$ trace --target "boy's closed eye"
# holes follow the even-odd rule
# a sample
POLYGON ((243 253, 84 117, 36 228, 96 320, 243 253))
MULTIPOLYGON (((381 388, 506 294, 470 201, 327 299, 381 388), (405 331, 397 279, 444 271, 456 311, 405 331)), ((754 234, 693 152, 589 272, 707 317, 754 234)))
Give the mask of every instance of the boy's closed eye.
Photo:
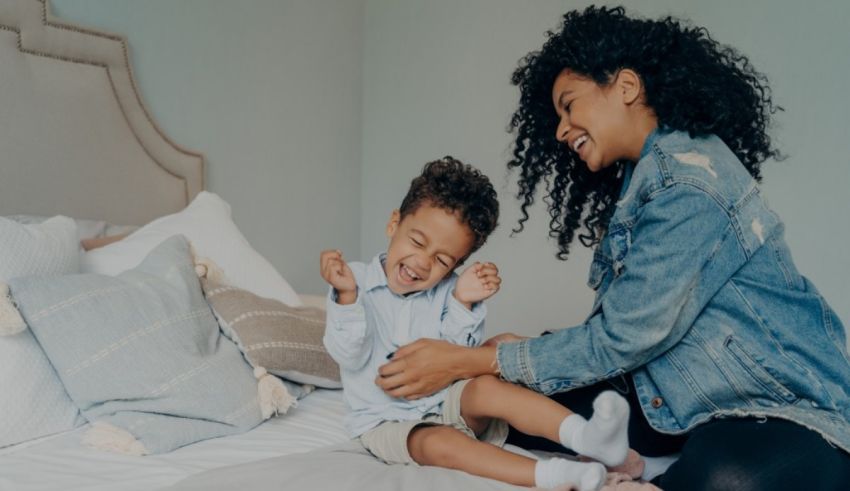
MULTIPOLYGON (((436 259, 439 264, 444 267, 450 269, 455 262, 453 259, 445 258, 437 255, 436 259)), ((410 240, 413 245, 418 248, 423 248, 424 244, 416 238, 410 235, 410 240)))

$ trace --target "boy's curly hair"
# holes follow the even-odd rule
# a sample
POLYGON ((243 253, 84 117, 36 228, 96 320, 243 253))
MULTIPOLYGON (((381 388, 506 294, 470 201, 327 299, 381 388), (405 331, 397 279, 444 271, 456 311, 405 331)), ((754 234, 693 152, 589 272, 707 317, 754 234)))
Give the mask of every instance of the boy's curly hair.
POLYGON ((450 211, 458 216, 462 223, 468 226, 473 233, 474 241, 470 254, 480 248, 497 225, 499 212, 497 194, 488 178, 472 166, 464 164, 449 155, 439 160, 427 163, 424 167, 421 175, 413 179, 399 210, 401 218, 413 213, 421 206, 426 203, 438 208, 450 211))
POLYGON ((621 162, 595 173, 589 171, 576 154, 555 139, 558 118, 553 107, 551 91, 556 77, 566 68, 603 85, 608 84, 620 69, 629 68, 638 73, 644 86, 645 102, 657 116, 659 126, 687 132, 693 137, 715 134, 733 151, 754 178, 761 181, 760 164, 769 158, 781 158, 766 132, 771 115, 782 108, 773 105, 766 77, 754 69, 747 58, 731 47, 722 45, 712 39, 707 30, 670 17, 650 21, 628 17, 622 7, 610 8, 592 6, 582 11, 571 11, 564 15, 560 32, 547 32, 548 39, 541 50, 529 53, 512 75, 512 84, 520 88, 520 103, 510 122, 509 131, 516 134, 509 169, 519 168, 517 197, 521 202, 522 216, 514 233, 522 231, 529 216, 527 210, 534 203, 538 185, 544 182, 550 221, 550 237, 557 239, 559 259, 565 260, 576 231, 580 230, 579 241, 588 248, 597 244, 608 225, 622 183, 621 162))

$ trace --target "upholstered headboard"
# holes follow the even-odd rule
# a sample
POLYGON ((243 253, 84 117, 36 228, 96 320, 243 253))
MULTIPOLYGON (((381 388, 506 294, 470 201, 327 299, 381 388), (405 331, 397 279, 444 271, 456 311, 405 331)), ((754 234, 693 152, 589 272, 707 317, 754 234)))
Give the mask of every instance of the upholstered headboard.
POLYGON ((139 225, 157 217, 180 210, 203 188, 203 156, 181 148, 166 137, 153 120, 143 104, 130 67, 126 40, 120 36, 95 31, 64 23, 53 18, 47 0, 0 0, 0 215, 22 214, 41 215, 65 214, 69 216, 102 220, 117 224, 139 225))

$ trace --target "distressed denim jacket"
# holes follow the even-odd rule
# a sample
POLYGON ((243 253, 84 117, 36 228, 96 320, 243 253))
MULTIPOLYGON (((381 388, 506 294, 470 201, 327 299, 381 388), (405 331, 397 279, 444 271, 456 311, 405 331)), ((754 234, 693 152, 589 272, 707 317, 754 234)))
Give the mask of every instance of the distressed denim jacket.
POLYGON ((796 270, 785 242, 782 221, 768 208, 753 179, 731 150, 718 137, 692 138, 684 132, 654 132, 646 142, 640 162, 625 169, 623 189, 607 231, 596 250, 589 274, 589 284, 597 293, 591 313, 584 324, 520 342, 499 344, 498 361, 502 377, 547 394, 565 391, 631 372, 645 418, 657 431, 672 434, 683 433, 712 418, 748 416, 784 418, 816 431, 832 443, 850 452, 850 366, 843 325, 812 284, 796 270))

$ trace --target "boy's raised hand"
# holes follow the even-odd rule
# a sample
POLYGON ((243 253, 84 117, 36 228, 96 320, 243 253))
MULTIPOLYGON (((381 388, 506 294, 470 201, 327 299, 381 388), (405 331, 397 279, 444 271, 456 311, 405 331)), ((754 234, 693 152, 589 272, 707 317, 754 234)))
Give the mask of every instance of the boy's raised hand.
POLYGON ((353 303, 356 299, 356 291, 357 287, 354 275, 347 263, 342 259, 342 253, 338 250, 326 250, 321 253, 320 260, 320 264, 321 274, 324 280, 330 284, 337 292, 338 300, 339 304, 348 304, 353 303))
POLYGON ((498 269, 495 264, 490 262, 484 263, 476 262, 464 270, 460 275, 456 283, 454 293, 455 298, 469 308, 473 304, 484 300, 495 294, 500 288, 501 279, 498 274, 498 269))

